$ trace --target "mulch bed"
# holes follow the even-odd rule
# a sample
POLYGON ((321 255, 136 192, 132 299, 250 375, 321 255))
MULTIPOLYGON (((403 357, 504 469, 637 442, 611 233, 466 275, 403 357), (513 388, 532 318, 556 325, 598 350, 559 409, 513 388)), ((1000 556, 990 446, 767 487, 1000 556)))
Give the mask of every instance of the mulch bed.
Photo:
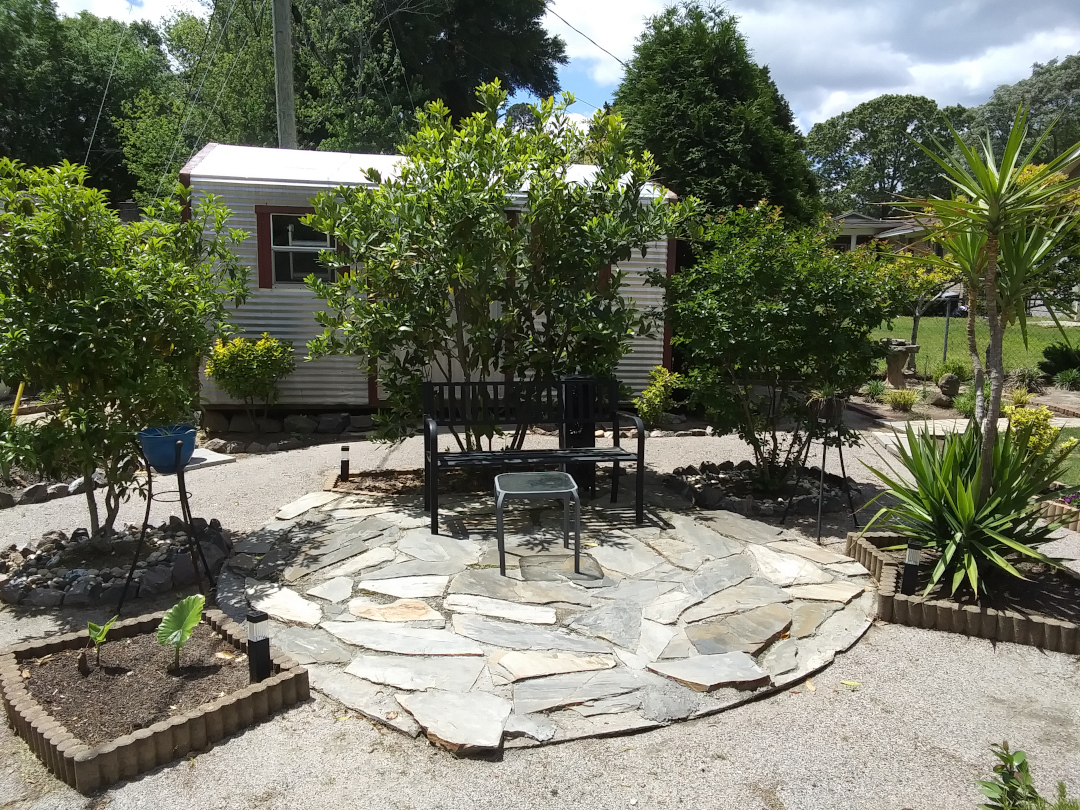
POLYGON ((101 667, 96 667, 93 648, 85 651, 91 674, 85 676, 79 671, 78 660, 82 650, 70 650, 24 662, 23 670, 30 693, 49 714, 85 743, 92 746, 121 736, 190 710, 247 686, 249 677, 246 657, 205 624, 201 622, 181 651, 180 671, 171 670, 175 650, 157 642, 155 634, 144 634, 124 639, 108 640, 101 650, 101 667))

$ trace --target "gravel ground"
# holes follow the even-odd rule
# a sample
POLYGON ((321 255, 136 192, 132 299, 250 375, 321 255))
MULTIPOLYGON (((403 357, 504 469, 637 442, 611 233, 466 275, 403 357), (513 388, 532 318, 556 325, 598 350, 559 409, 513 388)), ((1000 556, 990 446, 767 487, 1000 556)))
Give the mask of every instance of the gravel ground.
MULTIPOLYGON (((1022 647, 891 625, 874 626, 860 643, 807 685, 723 714, 638 735, 509 752, 500 760, 459 760, 426 744, 375 727, 322 697, 241 734, 186 763, 160 769, 89 801, 54 781, 13 734, 0 730, 0 808, 244 808, 293 806, 319 795, 319 808, 557 808, 688 807, 757 809, 973 808, 980 800, 972 780, 986 777, 992 764, 988 744, 1005 739, 1030 753, 1039 786, 1048 790, 1060 779, 1080 794, 1080 666, 1075 658, 1022 647)), ((326 445, 284 454, 257 456, 190 475, 195 514, 220 517, 227 527, 242 531, 264 524, 281 505, 317 488, 337 464, 337 445, 326 445)), ((649 440, 648 466, 661 473, 686 464, 747 458, 748 448, 731 437, 649 440)), ((71 498, 0 512, 0 537, 12 541, 53 528, 68 530, 85 521, 85 502, 71 498)), ((84 625, 86 612, 19 611, 0 609, 0 644, 84 625)), ((353 444, 353 468, 414 468, 421 465, 419 438, 394 449, 353 444)), ((860 461, 880 463, 873 446, 845 451, 848 473, 860 482, 873 480, 860 461)), ((826 520, 825 541, 839 544, 851 522, 842 514, 826 520)), ((143 511, 137 502, 125 505, 120 520, 140 522, 143 511)), ((155 505, 154 520, 164 520, 170 512, 167 505, 155 505)), ((800 519, 799 529, 813 532, 813 519, 800 519)), ((1079 536, 1069 533, 1063 543, 1074 547, 1079 536)), ((840 472, 834 456, 827 469, 840 472)))

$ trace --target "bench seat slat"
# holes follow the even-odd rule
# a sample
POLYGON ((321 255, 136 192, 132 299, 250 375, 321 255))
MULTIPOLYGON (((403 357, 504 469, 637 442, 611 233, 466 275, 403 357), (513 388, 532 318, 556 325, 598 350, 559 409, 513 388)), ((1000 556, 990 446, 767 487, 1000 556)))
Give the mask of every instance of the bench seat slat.
POLYGON ((440 453, 438 457, 438 467, 489 466, 499 466, 510 464, 583 463, 637 462, 637 454, 624 448, 609 447, 605 448, 546 449, 511 451, 469 451, 444 454, 440 453))

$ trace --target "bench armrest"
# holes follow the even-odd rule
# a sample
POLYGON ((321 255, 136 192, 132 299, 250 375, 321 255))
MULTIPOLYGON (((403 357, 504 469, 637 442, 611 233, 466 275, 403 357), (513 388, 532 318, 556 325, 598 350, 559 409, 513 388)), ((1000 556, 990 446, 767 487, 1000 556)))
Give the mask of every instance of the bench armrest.
POLYGON ((644 464, 645 444, 645 427, 643 421, 639 416, 620 411, 618 414, 620 418, 624 418, 632 422, 636 429, 637 433, 637 452, 639 463, 644 464))
POLYGON ((437 443, 438 435, 438 424, 436 420, 429 416, 424 416, 424 434, 425 456, 429 456, 433 459, 438 455, 438 447, 437 443))

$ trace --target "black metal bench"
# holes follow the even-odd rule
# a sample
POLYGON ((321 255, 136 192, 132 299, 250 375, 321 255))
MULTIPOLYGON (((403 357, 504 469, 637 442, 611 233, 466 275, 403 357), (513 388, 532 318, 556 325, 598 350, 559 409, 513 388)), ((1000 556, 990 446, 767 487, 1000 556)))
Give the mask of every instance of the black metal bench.
POLYGON ((644 523, 644 463, 645 431, 641 418, 618 412, 619 381, 572 378, 566 380, 462 383, 425 383, 423 389, 425 482, 425 508, 431 512, 431 533, 438 534, 439 470, 469 467, 488 467, 518 470, 555 463, 575 475, 584 469, 591 473, 596 464, 612 464, 611 502, 617 502, 621 463, 636 463, 636 522, 644 523), (523 449, 525 434, 531 426, 553 424, 559 427, 558 449, 523 449), (620 447, 620 420, 633 423, 637 430, 637 452, 620 447), (597 422, 611 423, 614 443, 611 447, 579 446, 574 445, 595 445, 594 427, 597 422), (438 449, 439 429, 445 427, 455 438, 459 449, 449 452, 438 449), (483 437, 489 440, 499 431, 508 444, 503 450, 480 449, 483 437))

